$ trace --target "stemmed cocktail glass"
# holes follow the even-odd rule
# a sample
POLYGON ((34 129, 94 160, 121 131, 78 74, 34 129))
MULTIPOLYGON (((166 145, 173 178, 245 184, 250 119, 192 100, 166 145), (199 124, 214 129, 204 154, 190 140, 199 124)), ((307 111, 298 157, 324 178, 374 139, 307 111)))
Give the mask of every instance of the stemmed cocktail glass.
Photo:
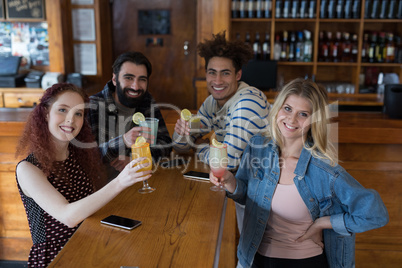
MULTIPOLYGON (((149 143, 142 143, 142 144, 135 145, 137 144, 132 145, 132 149, 131 147, 132 152, 131 156, 132 160, 138 158, 142 157, 146 157, 146 159, 136 164, 135 166, 140 164, 149 163, 150 165, 139 170, 140 171, 147 171, 152 169, 152 158, 149 143)), ((139 188, 139 193, 146 194, 144 193, 149 193, 154 192, 155 188, 149 186, 148 181, 149 180, 144 180, 143 182, 143 186, 140 190, 139 188)))
MULTIPOLYGON (((215 146, 211 143, 210 148, 209 163, 211 171, 215 177, 219 178, 220 180, 224 173, 227 168, 228 162, 227 148, 227 144, 221 144, 221 146, 215 146)), ((213 191, 225 191, 224 187, 221 185, 217 186, 215 185, 210 188, 213 191)))

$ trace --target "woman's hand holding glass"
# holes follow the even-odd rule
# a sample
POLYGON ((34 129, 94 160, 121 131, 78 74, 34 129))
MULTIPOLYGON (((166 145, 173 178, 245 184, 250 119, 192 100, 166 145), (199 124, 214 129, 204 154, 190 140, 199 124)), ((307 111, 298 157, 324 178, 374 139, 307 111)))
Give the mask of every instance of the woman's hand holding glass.
POLYGON ((222 186, 229 192, 232 193, 235 191, 236 187, 236 180, 232 172, 225 170, 224 174, 220 177, 219 178, 214 175, 212 171, 211 171, 209 176, 211 183, 219 187, 222 186))
POLYGON ((137 158, 128 163, 116 179, 118 179, 123 188, 126 188, 138 182, 144 181, 148 179, 152 176, 152 170, 145 170, 144 172, 144 168, 148 167, 151 163, 147 163, 137 164, 139 163, 147 159, 145 158, 147 157, 140 157, 142 158, 137 158))

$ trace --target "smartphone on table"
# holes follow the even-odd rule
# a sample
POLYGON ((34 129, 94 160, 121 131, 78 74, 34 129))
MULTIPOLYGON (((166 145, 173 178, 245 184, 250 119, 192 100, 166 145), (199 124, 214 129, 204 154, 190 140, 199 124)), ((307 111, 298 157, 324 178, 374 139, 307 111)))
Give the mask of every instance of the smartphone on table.
POLYGON ((183 176, 189 178, 197 179, 201 180, 205 180, 209 181, 209 173, 194 171, 189 171, 185 173, 184 172, 183 176))
POLYGON ((141 225, 143 223, 140 221, 136 220, 119 216, 115 215, 111 215, 101 220, 101 223, 104 224, 116 227, 122 228, 127 230, 131 230, 141 225))

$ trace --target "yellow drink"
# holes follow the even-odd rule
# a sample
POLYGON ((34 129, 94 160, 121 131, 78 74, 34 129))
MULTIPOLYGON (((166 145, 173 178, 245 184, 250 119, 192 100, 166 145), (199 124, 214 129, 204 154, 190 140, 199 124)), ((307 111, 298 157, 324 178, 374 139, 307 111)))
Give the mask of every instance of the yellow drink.
POLYGON ((150 163, 150 165, 139 170, 140 171, 144 171, 151 170, 152 168, 152 159, 149 143, 145 143, 138 146, 134 145, 133 144, 131 148, 132 154, 132 159, 140 158, 143 157, 147 157, 144 160, 136 164, 135 166, 146 163, 150 163))

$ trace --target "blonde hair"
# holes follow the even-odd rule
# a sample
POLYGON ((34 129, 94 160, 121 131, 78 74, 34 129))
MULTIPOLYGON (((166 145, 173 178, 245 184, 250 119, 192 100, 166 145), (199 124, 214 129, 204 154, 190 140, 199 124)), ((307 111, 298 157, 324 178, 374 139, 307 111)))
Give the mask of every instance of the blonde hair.
POLYGON ((311 127, 307 134, 307 138, 303 143, 303 147, 311 152, 314 157, 322 159, 328 159, 332 165, 335 165, 336 157, 334 147, 329 140, 328 129, 329 118, 328 103, 328 97, 326 91, 311 80, 307 80, 302 78, 297 78, 285 85, 276 98, 269 114, 269 123, 267 136, 269 136, 279 147, 282 150, 284 146, 284 141, 282 135, 276 122, 277 115, 287 98, 291 95, 295 95, 304 98, 310 102, 312 108, 311 123, 311 127))

